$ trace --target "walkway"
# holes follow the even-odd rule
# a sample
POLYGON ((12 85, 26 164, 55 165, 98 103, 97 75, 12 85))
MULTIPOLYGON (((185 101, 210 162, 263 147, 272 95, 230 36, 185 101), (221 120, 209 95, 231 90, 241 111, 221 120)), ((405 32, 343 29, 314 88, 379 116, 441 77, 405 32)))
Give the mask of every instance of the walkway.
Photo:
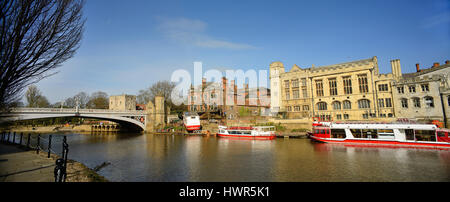
POLYGON ((55 160, 52 158, 47 158, 42 153, 38 154, 34 151, 26 151, 21 149, 17 146, 2 144, 0 144, 0 182, 54 182, 54 177, 53 173, 55 166, 55 160))

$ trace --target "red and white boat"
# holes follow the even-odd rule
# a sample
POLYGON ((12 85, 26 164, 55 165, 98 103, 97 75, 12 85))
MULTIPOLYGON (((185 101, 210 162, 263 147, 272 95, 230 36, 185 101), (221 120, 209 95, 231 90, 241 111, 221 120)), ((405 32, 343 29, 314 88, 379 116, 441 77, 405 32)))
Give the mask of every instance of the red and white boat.
POLYGON ((223 126, 219 126, 219 131, 217 135, 220 137, 234 138, 247 139, 254 139, 271 140, 275 138, 276 136, 275 131, 275 127, 273 126, 263 126, 237 127, 235 126, 231 127, 223 126))
POLYGON ((188 132, 193 132, 201 129, 200 118, 198 114, 194 112, 185 112, 183 116, 183 123, 185 127, 188 132))
POLYGON ((313 124, 313 130, 310 136, 311 139, 321 142, 354 145, 400 147, 420 147, 437 148, 450 149, 450 129, 439 128, 433 124, 394 123, 351 123, 325 122, 315 121, 313 124))

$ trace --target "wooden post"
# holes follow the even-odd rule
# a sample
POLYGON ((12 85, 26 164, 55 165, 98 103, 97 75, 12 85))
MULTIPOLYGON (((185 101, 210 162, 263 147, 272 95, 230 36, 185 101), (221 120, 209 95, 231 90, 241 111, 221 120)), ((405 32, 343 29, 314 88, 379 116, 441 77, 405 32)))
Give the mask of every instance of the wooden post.
POLYGON ((27 145, 27 148, 30 148, 30 143, 31 135, 29 132, 28 136, 27 143, 26 147, 27 145))
POLYGON ((37 138, 37 148, 36 153, 39 154, 40 140, 40 133, 37 138))
POLYGON ((48 151, 48 158, 50 158, 50 154, 51 152, 50 151, 51 147, 52 135, 49 135, 48 151))

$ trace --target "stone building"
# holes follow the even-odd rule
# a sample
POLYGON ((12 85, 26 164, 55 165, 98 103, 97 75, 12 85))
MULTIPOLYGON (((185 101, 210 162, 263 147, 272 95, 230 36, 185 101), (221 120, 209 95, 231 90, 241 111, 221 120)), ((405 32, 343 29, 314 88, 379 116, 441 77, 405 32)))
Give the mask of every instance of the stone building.
POLYGON ((170 113, 170 108, 166 107, 165 104, 164 97, 162 96, 156 96, 155 99, 155 104, 151 101, 148 102, 145 107, 146 109, 147 116, 146 121, 147 121, 146 128, 147 126, 147 131, 153 131, 156 129, 160 129, 166 126, 167 120, 167 118, 170 113))
POLYGON ((401 78, 393 82, 393 92, 396 117, 410 119, 418 122, 427 123, 433 120, 437 120, 442 122, 448 127, 448 117, 450 113, 450 93, 449 82, 450 64, 448 59, 443 66, 438 63, 434 63, 433 66, 427 69, 420 69, 419 64, 416 64, 416 72, 404 74, 401 78))
POLYGON ((249 88, 248 84, 244 84, 242 88, 238 88, 234 79, 228 82, 227 78, 223 77, 221 82, 207 82, 206 79, 202 79, 202 84, 197 86, 192 86, 189 93, 188 106, 188 111, 194 111, 200 114, 203 114, 207 112, 219 115, 231 119, 238 117, 239 111, 242 110, 248 111, 253 115, 262 115, 266 114, 270 105, 270 89, 264 88, 249 88))
POLYGON ((368 120, 389 119, 394 117, 394 111, 391 82, 396 78, 401 77, 401 72, 399 60, 392 61, 392 73, 388 74, 380 74, 378 66, 377 57, 372 58, 327 66, 304 68, 294 65, 289 71, 285 71, 283 63, 279 62, 274 62, 270 65, 271 99, 271 110, 284 118, 296 118, 319 117, 336 121, 343 120, 368 120))
POLYGON ((122 110, 120 111, 127 110, 136 110, 136 96, 132 95, 121 94, 123 95, 111 96, 110 95, 109 102, 109 109, 112 110, 122 110))

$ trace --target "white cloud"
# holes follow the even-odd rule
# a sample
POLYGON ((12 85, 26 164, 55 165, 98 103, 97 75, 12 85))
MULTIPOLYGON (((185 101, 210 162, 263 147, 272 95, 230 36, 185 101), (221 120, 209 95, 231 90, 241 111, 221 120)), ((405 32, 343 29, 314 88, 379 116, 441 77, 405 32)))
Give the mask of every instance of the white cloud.
POLYGON ((218 39, 214 37, 210 36, 206 33, 207 24, 203 21, 184 18, 158 18, 160 23, 157 29, 163 34, 170 40, 175 42, 189 45, 193 45, 198 47, 211 48, 221 48, 238 50, 255 49, 257 48, 248 44, 236 43, 228 41, 218 39))

